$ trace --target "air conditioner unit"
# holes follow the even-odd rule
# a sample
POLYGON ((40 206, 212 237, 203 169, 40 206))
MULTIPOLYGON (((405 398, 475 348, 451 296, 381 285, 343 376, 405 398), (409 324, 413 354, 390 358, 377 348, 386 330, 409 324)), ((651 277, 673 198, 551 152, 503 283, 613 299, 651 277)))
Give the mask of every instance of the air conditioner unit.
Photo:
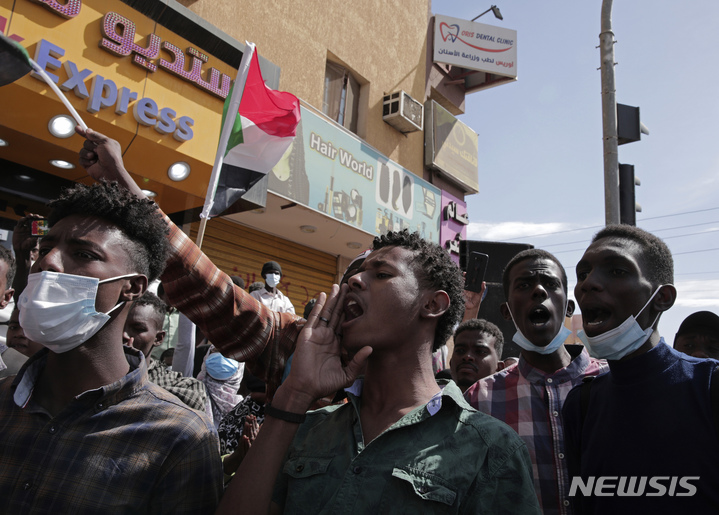
POLYGON ((411 97, 405 91, 399 91, 384 96, 383 103, 383 120, 390 125, 399 131, 405 133, 423 130, 423 122, 424 118, 423 111, 424 106, 419 102, 411 97))

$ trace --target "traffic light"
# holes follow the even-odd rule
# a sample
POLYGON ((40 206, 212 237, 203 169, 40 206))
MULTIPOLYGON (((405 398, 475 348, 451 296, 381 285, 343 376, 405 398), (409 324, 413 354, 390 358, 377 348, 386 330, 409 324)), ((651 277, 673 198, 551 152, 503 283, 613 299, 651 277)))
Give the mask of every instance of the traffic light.
POLYGON ((617 104, 617 127, 618 145, 639 141, 641 138, 641 134, 649 135, 649 130, 640 120, 640 111, 639 107, 635 107, 622 104, 617 104))
POLYGON ((636 225, 636 212, 641 212, 643 208, 636 202, 635 195, 635 186, 641 185, 640 181, 634 174, 634 166, 626 164, 619 164, 619 196, 620 218, 620 224, 636 225))

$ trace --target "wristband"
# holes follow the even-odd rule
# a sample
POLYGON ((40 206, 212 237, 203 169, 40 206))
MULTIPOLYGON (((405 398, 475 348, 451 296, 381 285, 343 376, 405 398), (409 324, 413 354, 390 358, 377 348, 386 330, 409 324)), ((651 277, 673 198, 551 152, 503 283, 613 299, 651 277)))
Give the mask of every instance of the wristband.
POLYGON ((300 424, 304 422, 306 418, 306 414, 301 414, 284 411, 276 408, 272 406, 268 403, 265 407, 264 411, 265 415, 281 420, 292 423, 300 424))

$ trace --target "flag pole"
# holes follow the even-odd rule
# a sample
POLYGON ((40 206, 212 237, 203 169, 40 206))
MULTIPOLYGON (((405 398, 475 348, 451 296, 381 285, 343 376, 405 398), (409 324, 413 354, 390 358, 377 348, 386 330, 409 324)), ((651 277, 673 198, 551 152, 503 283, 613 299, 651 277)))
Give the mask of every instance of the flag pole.
POLYGON ((200 223, 196 240, 196 245, 201 248, 207 223, 212 208, 227 145, 240 105, 252 57, 255 51, 255 44, 247 42, 240 65, 225 116, 217 151, 210 179, 203 209, 200 215, 200 223))

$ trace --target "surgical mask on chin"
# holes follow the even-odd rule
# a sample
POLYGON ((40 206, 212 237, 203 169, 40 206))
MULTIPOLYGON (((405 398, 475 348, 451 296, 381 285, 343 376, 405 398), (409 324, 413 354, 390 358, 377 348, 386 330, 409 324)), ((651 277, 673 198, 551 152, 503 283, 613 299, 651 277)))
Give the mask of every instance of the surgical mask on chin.
POLYGON ((267 274, 265 280, 268 286, 274 288, 278 285, 280 281, 281 275, 276 273, 272 273, 274 274, 267 274))
POLYGON ((46 271, 29 275, 27 285, 19 299, 19 322, 28 339, 41 344, 56 353, 64 353, 77 347, 95 335, 110 318, 109 314, 125 303, 121 302, 106 313, 97 312, 95 306, 98 284, 136 276, 136 273, 100 280, 96 278, 46 271))
POLYGON ((615 361, 621 359, 641 347, 649 338, 654 331, 653 327, 659 317, 659 313, 646 330, 641 328, 636 319, 649 304, 662 286, 660 285, 641 309, 636 316, 630 315, 620 326, 593 337, 587 336, 584 330, 580 330, 577 335, 584 344, 591 357, 615 361))
MULTIPOLYGON (((550 342, 545 346, 538 346, 529 341, 522 333, 517 326, 510 309, 509 308, 509 304, 507 302, 507 308, 509 312, 516 329, 517 329, 512 340, 515 343, 521 348, 525 350, 538 353, 544 355, 550 354, 557 350, 572 333, 572 331, 563 325, 561 327, 558 332, 550 342)), ((565 304, 564 313, 566 313, 567 306, 565 304)))

